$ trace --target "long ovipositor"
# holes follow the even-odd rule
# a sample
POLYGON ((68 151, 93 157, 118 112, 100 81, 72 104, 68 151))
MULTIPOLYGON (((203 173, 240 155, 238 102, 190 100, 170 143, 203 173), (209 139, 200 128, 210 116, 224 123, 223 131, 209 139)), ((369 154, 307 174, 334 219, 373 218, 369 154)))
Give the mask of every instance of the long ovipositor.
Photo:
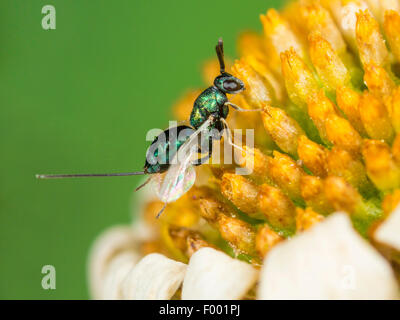
POLYGON ((118 173, 90 174, 37 174, 35 178, 42 179, 72 178, 91 177, 101 177, 124 176, 129 176, 162 173, 168 170, 170 162, 177 151, 184 143, 195 131, 190 126, 180 125, 180 126, 169 128, 165 130, 155 138, 147 150, 145 164, 143 170, 141 171, 118 173))

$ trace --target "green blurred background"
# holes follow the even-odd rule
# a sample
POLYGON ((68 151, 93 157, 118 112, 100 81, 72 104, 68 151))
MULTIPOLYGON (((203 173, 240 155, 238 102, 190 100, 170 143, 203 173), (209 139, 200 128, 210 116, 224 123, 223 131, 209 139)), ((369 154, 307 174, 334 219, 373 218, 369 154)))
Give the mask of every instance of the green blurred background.
POLYGON ((34 173, 114 172, 141 169, 144 163, 146 146, 145 135, 150 128, 165 128, 172 117, 170 107, 186 89, 202 86, 200 69, 204 60, 214 56, 214 46, 218 37, 223 36, 227 55, 235 57, 235 40, 240 32, 247 29, 260 30, 259 15, 269 7, 279 5, 279 0, 252 1, 234 0, 171 1, 155 0, 146 1, 130 0, 0 0, 0 153, 0 299, 84 299, 89 297, 86 276, 86 265, 88 250, 95 237, 111 225, 131 222, 130 202, 133 190, 140 178, 130 177, 95 179, 38 181, 34 179, 34 173), (55 265, 58 284, 56 290, 43 290, 41 286, 41 269, 46 264, 55 265), (41 25, 43 5, 55 5, 57 24, 56 30, 43 30, 41 25))

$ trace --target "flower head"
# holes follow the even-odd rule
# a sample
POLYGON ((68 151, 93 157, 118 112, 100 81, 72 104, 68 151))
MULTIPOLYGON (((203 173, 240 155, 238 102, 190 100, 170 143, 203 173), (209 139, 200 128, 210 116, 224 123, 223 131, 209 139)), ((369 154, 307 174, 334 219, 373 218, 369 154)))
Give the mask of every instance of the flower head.
MULTIPOLYGON (((197 168, 197 183, 187 194, 168 206, 159 220, 153 218, 160 204, 149 192, 140 194, 141 206, 136 206, 135 213, 140 216, 134 225, 133 236, 125 229, 105 235, 92 254, 92 284, 95 297, 134 298, 232 299, 247 298, 398 298, 398 290, 393 270, 387 261, 398 263, 400 247, 400 188, 400 7, 396 1, 330 0, 292 2, 281 14, 272 8, 260 16, 264 34, 247 32, 239 38, 238 44, 241 57, 232 64, 229 72, 244 82, 246 90, 230 100, 244 109, 263 109, 260 113, 231 112, 227 120, 231 128, 255 129, 255 146, 244 146, 237 163, 204 165, 197 168), (359 280, 351 292, 340 286, 340 271, 347 266, 352 267, 359 280), (235 167, 252 168, 252 173, 246 176, 236 174, 235 167), (376 253, 378 249, 386 258, 376 253)), ((187 93, 174 107, 174 115, 180 120, 187 120, 199 89, 187 93)), ((209 82, 218 72, 218 64, 213 61, 206 64, 204 78, 209 82)))

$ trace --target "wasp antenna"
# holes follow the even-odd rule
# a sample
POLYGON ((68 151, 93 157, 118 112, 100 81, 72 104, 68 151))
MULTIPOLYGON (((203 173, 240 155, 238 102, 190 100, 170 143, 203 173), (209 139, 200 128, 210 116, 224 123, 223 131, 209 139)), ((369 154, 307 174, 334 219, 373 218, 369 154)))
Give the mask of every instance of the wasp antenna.
POLYGON ((220 71, 221 73, 225 72, 224 52, 223 47, 223 42, 222 38, 220 38, 216 47, 216 51, 220 66, 220 71))
POLYGON ((103 174, 53 174, 49 175, 45 174, 37 174, 36 177, 38 179, 54 179, 69 178, 73 178, 94 177, 106 177, 123 176, 127 176, 142 175, 147 174, 143 171, 138 171, 136 172, 117 173, 103 174))
POLYGON ((157 213, 156 219, 158 219, 165 209, 167 205, 167 202, 166 204, 165 202, 163 207, 158 214, 157 213))

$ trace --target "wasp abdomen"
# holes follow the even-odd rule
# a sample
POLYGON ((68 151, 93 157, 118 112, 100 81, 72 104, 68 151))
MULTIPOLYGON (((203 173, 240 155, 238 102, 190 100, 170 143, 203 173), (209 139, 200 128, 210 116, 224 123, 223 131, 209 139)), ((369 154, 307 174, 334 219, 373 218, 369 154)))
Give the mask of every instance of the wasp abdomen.
POLYGON ((170 165, 173 158, 177 151, 184 143, 195 131, 191 126, 181 125, 181 126, 169 128, 164 131, 158 136, 154 139, 152 143, 148 149, 146 155, 146 160, 144 168, 145 172, 150 174, 155 173, 161 173, 167 171, 170 165))

